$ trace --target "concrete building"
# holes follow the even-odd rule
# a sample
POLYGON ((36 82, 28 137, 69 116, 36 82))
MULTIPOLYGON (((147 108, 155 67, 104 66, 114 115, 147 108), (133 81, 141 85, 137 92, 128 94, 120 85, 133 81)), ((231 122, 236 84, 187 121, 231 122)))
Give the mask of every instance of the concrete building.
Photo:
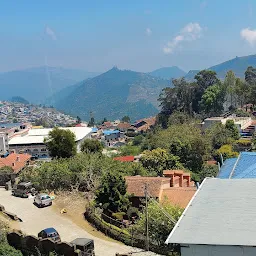
POLYGON ((167 244, 177 244, 180 246, 181 256, 204 256, 208 255, 225 256, 252 256, 256 255, 256 242, 255 237, 256 223, 253 218, 256 214, 256 199, 255 195, 256 187, 256 179, 228 179, 206 178, 203 182, 190 202, 172 231, 166 241, 167 244))
POLYGON ((216 124, 218 123, 222 123, 224 125, 226 124, 227 120, 233 120, 239 131, 240 132, 245 129, 249 126, 251 125, 252 121, 253 120, 249 117, 241 117, 229 116, 225 118, 223 117, 215 117, 207 118, 203 121, 202 125, 202 129, 204 130, 211 127, 216 124))
POLYGON ((0 131, 0 155, 5 155, 8 151, 9 153, 9 140, 16 136, 21 136, 26 135, 31 127, 31 124, 27 123, 10 123, 6 124, 1 124, 0 131))
MULTIPOLYGON (((29 130, 28 134, 24 136, 17 136, 13 138, 9 141, 9 150, 14 152, 17 153, 27 153, 33 156, 34 157, 43 158, 47 158, 49 157, 49 153, 44 142, 44 140, 52 129, 51 128, 47 129, 33 129, 29 130)), ((60 128, 63 129, 67 129, 74 133, 75 134, 78 153, 80 149, 81 144, 85 138, 90 138, 92 129, 88 127, 69 127, 67 128, 60 128)))

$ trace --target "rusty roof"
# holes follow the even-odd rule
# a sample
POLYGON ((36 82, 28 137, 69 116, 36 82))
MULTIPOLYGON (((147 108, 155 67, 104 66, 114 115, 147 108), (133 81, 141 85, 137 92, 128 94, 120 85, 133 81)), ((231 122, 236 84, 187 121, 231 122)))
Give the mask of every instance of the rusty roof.
POLYGON ((127 190, 128 194, 132 194, 137 197, 144 197, 144 191, 146 183, 148 186, 148 191, 150 195, 154 197, 159 198, 161 189, 162 189, 162 185, 170 183, 170 178, 158 177, 152 177, 132 176, 126 176, 125 178, 127 186, 127 190))
POLYGON ((166 200, 173 205, 180 206, 178 207, 185 208, 188 204, 189 202, 192 198, 196 191, 196 187, 172 187, 164 189, 161 196, 160 201, 162 201, 166 200))

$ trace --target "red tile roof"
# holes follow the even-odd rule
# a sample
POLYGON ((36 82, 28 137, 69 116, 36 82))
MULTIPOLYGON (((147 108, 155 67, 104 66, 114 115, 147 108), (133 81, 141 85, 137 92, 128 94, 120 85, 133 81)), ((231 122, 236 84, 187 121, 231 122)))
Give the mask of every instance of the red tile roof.
POLYGON ((128 194, 132 194, 137 197, 144 197, 144 193, 145 185, 146 183, 148 186, 148 190, 151 196, 158 198, 159 198, 161 189, 162 189, 162 185, 167 184, 165 185, 170 184, 170 178, 156 177, 150 177, 132 176, 126 176, 125 178, 127 186, 127 190, 128 194))
POLYGON ((194 195, 196 191, 196 187, 172 187, 164 189, 161 196, 160 201, 162 201, 166 200, 172 204, 178 206, 182 208, 185 208, 194 195))
POLYGON ((121 157, 116 157, 112 159, 118 161, 123 162, 133 162, 135 160, 134 156, 119 156, 121 157))
POLYGON ((131 124, 126 122, 121 122, 123 123, 119 123, 117 126, 118 130, 119 129, 125 130, 131 127, 131 124))
POLYGON ((20 171, 26 166, 28 161, 31 159, 31 155, 27 154, 20 154, 12 153, 5 158, 0 158, 0 168, 3 167, 8 166, 13 168, 14 173, 18 173, 20 171))

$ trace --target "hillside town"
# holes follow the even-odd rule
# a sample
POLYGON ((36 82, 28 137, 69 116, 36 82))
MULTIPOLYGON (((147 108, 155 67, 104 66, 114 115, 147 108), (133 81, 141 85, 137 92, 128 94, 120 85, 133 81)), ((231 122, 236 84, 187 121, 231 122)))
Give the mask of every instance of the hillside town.
POLYGON ((39 124, 43 124, 47 126, 66 126, 76 122, 76 119, 62 113, 53 108, 43 106, 27 104, 20 103, 16 102, 0 101, 0 125, 3 126, 9 123, 32 123, 36 125, 39 124))

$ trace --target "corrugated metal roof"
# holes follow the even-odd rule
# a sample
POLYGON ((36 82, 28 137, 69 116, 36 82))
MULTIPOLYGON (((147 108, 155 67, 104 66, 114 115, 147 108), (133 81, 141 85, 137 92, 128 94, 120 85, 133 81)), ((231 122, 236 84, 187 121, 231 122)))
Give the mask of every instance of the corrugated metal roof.
POLYGON ((256 179, 222 179, 206 178, 197 192, 185 210, 182 216, 169 236, 166 241, 166 243, 184 244, 201 244, 224 245, 233 245, 256 246, 255 232, 256 228, 256 223, 255 219, 256 213, 256 179))
POLYGON ((218 178, 229 178, 230 174, 232 173, 231 179, 252 178, 256 178, 256 152, 241 152, 239 158, 235 158, 227 159, 222 166, 220 172, 218 176, 218 178), (232 174, 233 167, 234 169, 233 173, 232 174))
POLYGON ((231 159, 226 159, 224 163, 221 167, 220 171, 218 175, 218 178, 224 178, 228 179, 237 160, 237 158, 229 158, 231 159))

